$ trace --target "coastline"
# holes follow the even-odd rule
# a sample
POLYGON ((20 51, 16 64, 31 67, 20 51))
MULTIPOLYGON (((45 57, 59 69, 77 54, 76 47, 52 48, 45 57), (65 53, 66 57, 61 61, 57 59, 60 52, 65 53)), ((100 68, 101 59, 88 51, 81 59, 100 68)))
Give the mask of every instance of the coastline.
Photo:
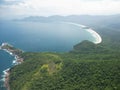
POLYGON ((80 28, 85 30, 91 34, 95 39, 95 41, 93 41, 93 43, 98 44, 102 42, 102 39, 100 35, 95 31, 91 28, 87 26, 81 24, 70 22, 60 22, 63 23, 74 25, 80 27, 80 28))
MULTIPOLYGON (((98 44, 102 42, 102 39, 100 35, 95 31, 89 27, 84 25, 79 24, 70 22, 61 22, 64 23, 76 26, 80 27, 80 28, 85 30, 91 34, 95 39, 95 41, 92 41, 96 44, 98 44)), ((1 47, 0 45, 0 50, 3 50, 13 56, 14 56, 15 59, 14 59, 12 63, 13 65, 14 66, 20 64, 24 61, 23 58, 21 58, 18 54, 14 53, 14 50, 10 49, 3 49, 2 47, 6 45, 6 44, 9 45, 8 43, 2 43, 1 47)), ((7 69, 3 71, 4 75, 1 77, 3 77, 2 81, 4 82, 4 86, 8 89, 6 90, 10 90, 9 82, 10 68, 7 69)))
MULTIPOLYGON (((1 47, 0 45, 0 50, 2 50, 8 53, 12 56, 14 56, 15 60, 13 60, 12 65, 14 66, 22 63, 23 62, 23 58, 22 58, 18 55, 15 53, 17 49, 12 50, 12 49, 7 48, 3 48, 3 47, 8 46, 11 48, 12 46, 10 44, 6 43, 2 43, 1 47)), ((9 68, 3 71, 4 75, 1 77, 3 77, 2 81, 4 82, 4 88, 5 86, 7 90, 10 90, 9 81, 10 69, 12 68, 9 68)))
POLYGON ((92 35, 96 40, 93 42, 96 44, 98 44, 102 42, 102 39, 100 35, 92 29, 90 28, 88 29, 84 29, 87 31, 92 34, 92 35))
POLYGON ((9 81, 10 69, 9 67, 8 69, 7 69, 3 71, 4 73, 4 87, 8 88, 6 89, 9 90, 10 90, 9 81))

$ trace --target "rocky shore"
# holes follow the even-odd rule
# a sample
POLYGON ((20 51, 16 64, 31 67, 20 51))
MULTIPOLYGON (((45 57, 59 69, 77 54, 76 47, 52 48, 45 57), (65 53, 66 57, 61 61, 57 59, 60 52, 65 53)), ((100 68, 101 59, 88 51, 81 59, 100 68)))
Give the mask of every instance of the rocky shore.
MULTIPOLYGON (((2 43, 2 46, 1 44, 0 49, 5 51, 16 58, 15 59, 13 62, 13 65, 17 65, 22 63, 24 60, 21 56, 21 54, 24 52, 22 50, 18 49, 7 43, 2 43)), ((9 82, 10 68, 7 69, 3 71, 4 73, 4 78, 3 76, 4 80, 3 78, 4 82, 4 86, 8 89, 6 90, 10 90, 9 82)))

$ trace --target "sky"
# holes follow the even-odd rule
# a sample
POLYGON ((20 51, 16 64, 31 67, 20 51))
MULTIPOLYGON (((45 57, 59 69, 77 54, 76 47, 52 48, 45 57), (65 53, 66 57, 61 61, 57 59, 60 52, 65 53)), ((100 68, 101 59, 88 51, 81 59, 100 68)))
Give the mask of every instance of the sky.
POLYGON ((116 14, 120 14, 120 0, 0 0, 0 18, 14 18, 18 17, 35 16, 43 16, 60 15, 64 15, 62 16, 71 15, 107 15, 116 14))

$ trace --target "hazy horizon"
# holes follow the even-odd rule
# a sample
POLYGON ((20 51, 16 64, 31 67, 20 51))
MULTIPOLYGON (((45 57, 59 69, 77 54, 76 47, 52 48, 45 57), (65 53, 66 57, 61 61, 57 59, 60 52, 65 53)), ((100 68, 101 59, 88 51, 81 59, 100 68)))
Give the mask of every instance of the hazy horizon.
POLYGON ((111 15, 120 14, 120 0, 73 0, 75 1, 71 0, 0 0, 0 18, 5 19, 13 18, 17 18, 31 16, 46 16, 59 15, 63 16, 74 15, 111 15))

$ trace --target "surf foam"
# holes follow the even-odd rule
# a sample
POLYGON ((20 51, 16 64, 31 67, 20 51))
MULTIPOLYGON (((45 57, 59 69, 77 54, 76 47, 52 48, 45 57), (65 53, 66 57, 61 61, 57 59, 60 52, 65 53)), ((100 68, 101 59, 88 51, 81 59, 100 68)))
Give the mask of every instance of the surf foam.
POLYGON ((95 31, 89 27, 81 24, 70 22, 60 22, 63 23, 74 25, 80 27, 80 29, 83 29, 90 33, 95 39, 95 41, 93 41, 93 43, 98 44, 102 42, 102 39, 100 35, 95 31))

